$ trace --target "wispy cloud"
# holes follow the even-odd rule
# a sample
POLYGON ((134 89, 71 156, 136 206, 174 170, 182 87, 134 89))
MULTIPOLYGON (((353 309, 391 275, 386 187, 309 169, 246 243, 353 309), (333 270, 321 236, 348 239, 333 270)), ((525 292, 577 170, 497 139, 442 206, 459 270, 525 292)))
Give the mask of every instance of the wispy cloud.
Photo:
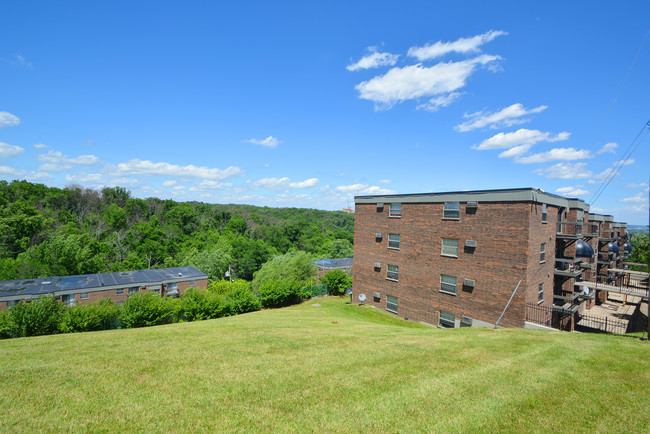
POLYGON ((244 140, 244 142, 263 146, 273 148, 277 147, 277 145, 283 143, 280 140, 272 136, 268 136, 267 138, 263 139, 257 139, 253 138, 248 140, 244 140))
POLYGON ((394 66, 400 56, 398 55, 386 52, 378 52, 376 47, 372 46, 367 49, 369 53, 358 61, 347 66, 346 69, 349 71, 354 71, 375 68, 385 66, 394 66))
POLYGON ((513 160, 517 163, 525 164, 538 163, 543 163, 553 161, 571 161, 592 158, 591 152, 585 149, 579 150, 572 148, 555 148, 545 152, 539 153, 524 157, 520 157, 513 160))
POLYGON ((4 111, 0 111, 0 128, 11 126, 15 126, 19 125, 21 121, 19 117, 16 116, 11 113, 4 111))
POLYGON ((48 148, 48 146, 44 144, 40 143, 39 144, 35 144, 32 146, 36 149, 40 150, 48 148))
MULTIPOLYGON (((434 97, 430 105, 437 107, 435 97, 455 98, 449 95, 466 86, 467 80, 478 68, 488 66, 500 60, 500 56, 488 55, 482 55, 474 58, 456 62, 440 63, 430 67, 426 67, 421 64, 393 68, 386 73, 355 85, 355 89, 359 91, 359 98, 374 101, 376 110, 387 109, 391 108, 394 104, 409 100, 415 100, 427 97, 434 97)), ((420 108, 427 108, 426 104, 420 108)))
POLYGON ((138 174, 148 176, 180 177, 187 178, 195 178, 213 180, 221 180, 235 176, 241 175, 245 172, 239 167, 231 166, 225 169, 210 168, 206 167, 190 165, 183 166, 162 162, 154 162, 147 160, 132 159, 126 162, 117 164, 117 172, 121 174, 130 175, 138 174))
POLYGON ((619 145, 615 142, 611 142, 606 144, 600 149, 596 152, 597 154, 608 153, 616 154, 616 149, 617 149, 619 145))
POLYGON ((463 94, 459 92, 453 92, 448 94, 439 96, 431 99, 425 103, 419 105, 415 108, 433 112, 438 111, 440 107, 446 107, 452 103, 463 94))
POLYGON ((427 44, 421 47, 413 46, 408 51, 408 55, 422 61, 433 59, 452 52, 467 54, 480 52, 480 47, 485 44, 493 40, 499 36, 508 34, 508 32, 491 30, 485 33, 471 37, 465 38, 461 38, 452 42, 445 42, 439 41, 432 44, 427 44))
POLYGON ((561 195, 574 197, 583 196, 589 193, 589 191, 588 190, 584 190, 582 185, 577 185, 579 186, 574 186, 562 187, 555 190, 556 193, 561 195))
POLYGON ((99 158, 93 155, 83 155, 72 158, 58 151, 53 151, 51 150, 43 154, 38 155, 37 159, 46 164, 40 165, 39 170, 48 171, 59 171, 68 170, 75 166, 88 166, 99 162, 99 158))
POLYGON ((583 179, 592 177, 594 173, 586 169, 587 163, 581 162, 577 163, 558 163, 554 165, 534 170, 536 171, 533 172, 550 179, 583 179))
POLYGON ((11 145, 0 141, 0 158, 9 158, 17 156, 24 152, 24 148, 17 146, 11 145))
POLYGON ((481 144, 472 146, 473 149, 482 150, 510 148, 522 145, 533 145, 539 142, 555 142, 567 140, 570 136, 570 132, 562 132, 554 136, 549 132, 543 132, 538 130, 520 129, 516 131, 508 133, 499 133, 485 140, 481 144))
POLYGON ((272 177, 270 178, 264 178, 254 182, 251 184, 253 188, 268 189, 292 188, 297 189, 314 187, 318 183, 319 179, 317 178, 313 178, 307 179, 303 181, 297 182, 292 182, 289 177, 278 178, 272 177))
POLYGON ((350 194, 391 194, 396 192, 390 189, 382 188, 378 186, 370 186, 366 184, 357 183, 357 184, 337 186, 335 189, 337 191, 350 194))
POLYGON ((529 122, 531 118, 524 118, 524 116, 540 113, 549 107, 543 105, 530 109, 526 109, 521 103, 515 103, 496 112, 487 112, 481 111, 470 114, 465 114, 464 117, 469 120, 455 127, 456 131, 465 132, 480 128, 487 127, 494 129, 504 127, 508 127, 529 122))
POLYGON ((26 57, 22 55, 15 55, 15 57, 11 58, 0 58, 0 61, 11 64, 28 68, 32 68, 32 63, 26 59, 26 57))
POLYGON ((648 196, 645 192, 640 192, 633 196, 624 198, 620 200, 620 202, 625 203, 646 203, 648 200, 648 196))
POLYGON ((640 188, 646 188, 650 185, 648 183, 642 182, 640 183, 632 183, 625 185, 625 188, 633 188, 631 189, 640 188))

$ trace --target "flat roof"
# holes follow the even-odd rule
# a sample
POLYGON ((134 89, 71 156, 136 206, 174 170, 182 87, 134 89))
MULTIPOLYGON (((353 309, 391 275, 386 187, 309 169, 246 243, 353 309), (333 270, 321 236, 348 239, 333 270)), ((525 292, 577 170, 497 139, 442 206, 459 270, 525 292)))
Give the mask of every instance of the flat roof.
POLYGON ((6 281, 0 281, 0 299, 14 299, 33 298, 43 295, 55 294, 60 295, 75 293, 82 290, 93 291, 125 288, 133 286, 154 286, 172 282, 199 279, 208 279, 206 274, 190 266, 158 269, 150 269, 119 272, 89 274, 83 275, 43 277, 31 279, 25 279, 6 281))
POLYGON ((481 202, 530 202, 543 203, 560 207, 569 208, 576 208, 588 211, 590 206, 581 199, 577 198, 568 198, 554 194, 545 192, 537 188, 517 188, 515 189, 477 190, 442 192, 407 194, 379 195, 365 196, 355 196, 355 204, 375 203, 382 202, 388 203, 398 201, 401 203, 427 203, 460 202, 474 201, 481 202))
POLYGON ((353 258, 348 258, 324 259, 314 261, 313 263, 320 267, 327 269, 345 268, 352 267, 353 263, 353 258))

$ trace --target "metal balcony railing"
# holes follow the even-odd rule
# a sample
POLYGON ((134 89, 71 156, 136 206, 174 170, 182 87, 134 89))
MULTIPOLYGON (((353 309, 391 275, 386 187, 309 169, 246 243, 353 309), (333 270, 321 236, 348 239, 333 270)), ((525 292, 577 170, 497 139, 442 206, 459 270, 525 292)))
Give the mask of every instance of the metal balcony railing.
POLYGON ((581 222, 571 222, 568 221, 564 222, 557 222, 557 235, 560 236, 578 237, 582 237, 583 223, 581 222))

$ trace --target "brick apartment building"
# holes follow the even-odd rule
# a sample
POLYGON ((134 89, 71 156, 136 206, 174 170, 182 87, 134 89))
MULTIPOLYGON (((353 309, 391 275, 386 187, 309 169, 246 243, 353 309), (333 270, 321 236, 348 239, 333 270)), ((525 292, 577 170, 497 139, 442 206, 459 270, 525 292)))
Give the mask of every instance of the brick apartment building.
POLYGON ((89 303, 110 297, 115 303, 121 303, 127 299, 129 294, 145 290, 154 291, 162 295, 173 296, 178 296, 190 287, 194 287, 203 289, 207 288, 208 278, 206 274, 190 266, 182 267, 128 271, 124 272, 102 273, 83 275, 16 280, 0 282, 0 310, 13 306, 22 300, 27 301, 43 296, 55 295, 58 300, 70 305, 89 303))
POLYGON ((538 189, 517 189, 355 197, 355 226, 353 280, 353 298, 365 298, 365 303, 412 320, 444 327, 495 325, 512 296, 511 301, 498 325, 509 327, 550 327, 572 329, 579 313, 607 297, 607 291, 621 292, 624 276, 611 273, 611 269, 622 268, 622 261, 631 248, 626 242, 626 224, 613 222, 613 217, 591 214, 585 201, 546 193, 538 189))

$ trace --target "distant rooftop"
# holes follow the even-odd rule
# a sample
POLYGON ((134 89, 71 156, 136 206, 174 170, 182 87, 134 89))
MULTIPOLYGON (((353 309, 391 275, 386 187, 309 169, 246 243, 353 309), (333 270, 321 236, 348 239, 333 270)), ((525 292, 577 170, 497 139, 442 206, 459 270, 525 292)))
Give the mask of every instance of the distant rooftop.
POLYGON ((151 269, 119 272, 66 276, 61 277, 57 276, 7 281, 0 281, 0 298, 20 298, 25 297, 30 298, 42 295, 74 293, 84 289, 90 291, 124 288, 134 286, 153 286, 190 279, 206 279, 208 275, 190 266, 158 269, 151 269))
POLYGON ((353 258, 339 258, 337 259, 326 259, 314 261, 314 264, 321 268, 328 269, 351 268, 353 264, 353 258))

